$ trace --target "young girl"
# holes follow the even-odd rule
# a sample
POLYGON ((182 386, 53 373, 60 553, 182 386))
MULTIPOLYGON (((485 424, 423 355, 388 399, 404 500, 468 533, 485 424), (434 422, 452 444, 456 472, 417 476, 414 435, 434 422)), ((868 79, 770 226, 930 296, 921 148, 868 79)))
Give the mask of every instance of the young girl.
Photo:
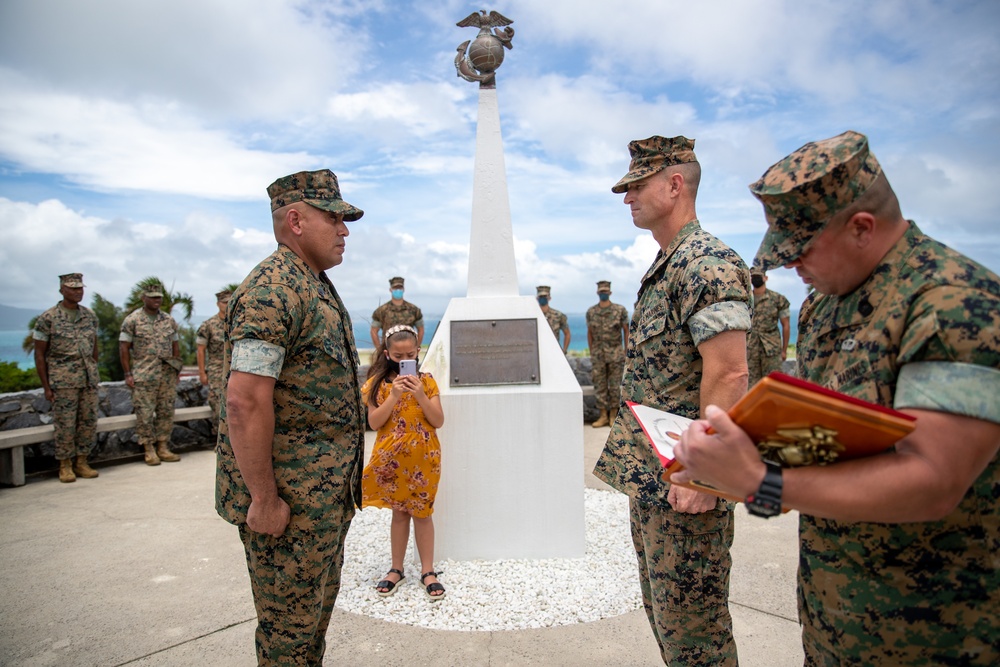
POLYGON ((412 518, 417 549, 421 560, 421 582, 431 602, 441 601, 445 594, 444 586, 438 582, 433 566, 434 529, 431 515, 441 471, 441 455, 436 430, 444 421, 437 383, 429 374, 400 375, 400 360, 416 360, 419 351, 416 330, 406 324, 389 327, 376 352, 362 391, 367 401, 369 425, 378 432, 370 461, 362 473, 363 505, 392 509, 391 540, 391 568, 385 578, 376 585, 376 593, 382 597, 391 596, 404 578, 403 563, 412 518))

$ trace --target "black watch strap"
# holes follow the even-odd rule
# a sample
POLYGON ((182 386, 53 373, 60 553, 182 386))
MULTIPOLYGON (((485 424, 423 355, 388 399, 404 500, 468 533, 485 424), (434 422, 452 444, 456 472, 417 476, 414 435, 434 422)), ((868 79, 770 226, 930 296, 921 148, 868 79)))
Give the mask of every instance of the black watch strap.
POLYGON ((782 469, 779 464, 765 460, 764 462, 767 467, 765 475, 757 492, 747 498, 746 503, 749 513, 753 515, 768 518, 778 515, 781 511, 781 504, 783 484, 782 469))

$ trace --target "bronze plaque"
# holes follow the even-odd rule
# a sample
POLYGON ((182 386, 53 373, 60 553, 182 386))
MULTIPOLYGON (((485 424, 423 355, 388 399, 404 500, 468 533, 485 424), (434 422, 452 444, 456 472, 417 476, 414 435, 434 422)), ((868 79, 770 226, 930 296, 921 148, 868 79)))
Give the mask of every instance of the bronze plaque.
POLYGON ((540 384, 537 330, 537 319, 508 319, 499 320, 452 321, 450 333, 451 348, 450 371, 450 386, 462 386, 522 384, 540 384))

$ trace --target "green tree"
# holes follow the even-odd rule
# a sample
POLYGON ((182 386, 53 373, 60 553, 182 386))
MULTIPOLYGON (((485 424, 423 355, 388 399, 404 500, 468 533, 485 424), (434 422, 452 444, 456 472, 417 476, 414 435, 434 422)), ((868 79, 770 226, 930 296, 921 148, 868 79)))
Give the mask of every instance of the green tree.
POLYGON ((179 327, 179 341, 180 353, 182 360, 185 365, 197 365, 197 360, 196 354, 197 346, 197 330, 191 325, 179 327))
POLYGON ((98 343, 99 355, 98 364, 102 381, 120 381, 124 379, 124 372, 120 362, 119 349, 119 336, 122 322, 125 316, 122 309, 102 297, 99 293, 94 293, 91 306, 98 320, 98 343))
POLYGON ((28 370, 20 369, 18 365, 14 362, 0 362, 0 393, 13 392, 22 391, 41 387, 41 383, 34 369, 28 370))

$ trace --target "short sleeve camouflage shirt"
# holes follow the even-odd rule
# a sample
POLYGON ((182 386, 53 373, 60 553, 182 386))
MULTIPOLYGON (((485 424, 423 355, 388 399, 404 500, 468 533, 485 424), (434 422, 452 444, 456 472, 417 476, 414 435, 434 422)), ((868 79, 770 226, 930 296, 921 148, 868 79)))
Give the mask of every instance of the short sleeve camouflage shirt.
POLYGON ((400 325, 406 325, 418 327, 423 325, 423 317, 420 308, 410 302, 404 301, 401 305, 396 305, 392 301, 388 301, 377 308, 372 315, 372 326, 381 329, 383 333, 393 326, 400 325))
POLYGON ((199 327, 197 332, 198 344, 206 346, 206 354, 205 365, 210 387, 221 389, 224 377, 225 325, 221 316, 217 313, 203 322, 199 327))
POLYGON ((58 304, 40 315, 36 321, 34 332, 34 339, 47 341, 48 345, 45 356, 48 372, 49 384, 51 388, 71 388, 96 387, 100 381, 97 363, 93 357, 98 328, 98 320, 93 311, 80 305, 75 321, 70 314, 58 304))
POLYGON ((560 311, 559 311, 550 307, 544 313, 547 322, 554 335, 558 338, 560 331, 569 331, 568 321, 566 315, 560 311))
POLYGON ((772 356, 780 354, 782 337, 778 327, 780 318, 790 316, 790 305, 788 299, 781 294, 771 290, 766 290, 762 296, 753 300, 753 312, 752 327, 748 337, 748 347, 756 343, 760 344, 765 355, 772 356))
MULTIPOLYGON (((895 524, 843 522, 800 515, 800 614, 809 637, 857 664, 997 664, 1000 648, 996 622, 1000 601, 1000 568, 996 557, 1000 536, 1000 466, 995 456, 953 512, 940 521, 895 524)), ((804 378, 849 395, 889 407, 926 409, 970 416, 1000 424, 1000 277, 929 237, 913 224, 864 284, 846 296, 811 295, 803 306, 799 322, 798 371, 804 378)), ((961 443, 944 439, 938 444, 962 455, 961 443)))
POLYGON ((628 311, 623 305, 613 303, 605 308, 595 304, 586 311, 586 322, 591 339, 590 352, 591 358, 607 361, 622 361, 625 357, 623 331, 628 325, 628 311))
MULTIPOLYGON (((727 330, 749 330, 751 320, 749 270, 740 257, 715 237, 701 229, 697 219, 684 226, 666 250, 661 250, 642 280, 631 322, 622 389, 622 400, 651 406, 690 418, 699 417, 702 360, 697 348, 700 343, 727 330)), ((649 503, 665 504, 670 485, 661 479, 662 466, 642 430, 629 410, 620 410, 594 472, 597 477, 630 496, 649 503)))
POLYGON ((152 382, 157 380, 162 373, 170 372, 175 373, 164 361, 173 357, 173 344, 177 339, 179 327, 172 316, 161 310, 153 317, 148 316, 142 308, 138 308, 125 318, 121 327, 122 333, 131 336, 131 349, 130 353, 131 371, 137 382, 152 382))
MULTIPOLYGON (((231 298, 227 316, 226 365, 231 358, 233 342, 249 339, 263 341, 286 351, 274 388, 275 423, 272 449, 274 472, 279 494, 291 507, 290 529, 308 530, 325 525, 340 514, 326 511, 335 503, 360 503, 360 480, 364 447, 365 417, 357 374, 359 363, 349 313, 325 274, 317 275, 287 247, 282 245, 255 268, 231 298)), ((225 394, 221 404, 217 453, 216 508, 221 517, 234 524, 244 524, 251 497, 237 466, 230 437, 225 394)))

